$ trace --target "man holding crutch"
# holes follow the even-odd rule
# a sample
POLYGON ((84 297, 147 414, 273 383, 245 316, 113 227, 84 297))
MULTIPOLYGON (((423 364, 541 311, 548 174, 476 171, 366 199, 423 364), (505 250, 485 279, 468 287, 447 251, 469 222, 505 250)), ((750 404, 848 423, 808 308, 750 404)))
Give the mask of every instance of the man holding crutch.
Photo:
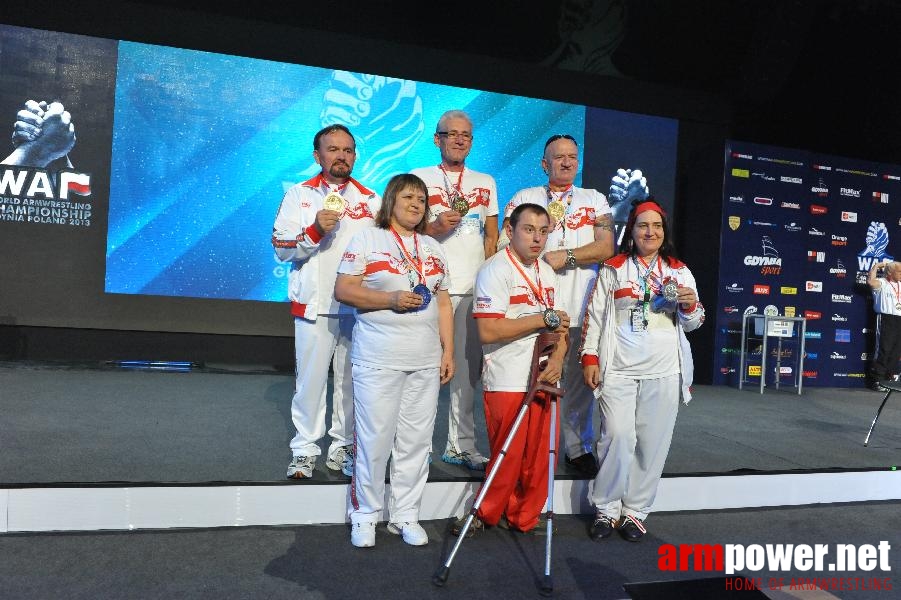
MULTIPOLYGON (((528 390, 532 357, 536 338, 541 331, 569 332, 570 318, 555 299, 556 276, 550 265, 538 259, 545 245, 550 227, 549 213, 542 207, 534 204, 523 204, 513 211, 506 226, 510 244, 484 263, 476 278, 473 315, 476 319, 484 354, 483 383, 483 399, 491 457, 487 470, 492 470, 528 390)), ((504 513, 511 529, 530 532, 537 524, 548 493, 551 404, 542 392, 536 396, 511 442, 503 461, 479 507, 470 529, 476 530, 485 525, 496 525, 504 513)), ((567 347, 564 334, 538 378, 539 382, 557 384, 560 379, 567 347)), ((454 525, 453 532, 459 534, 461 523, 454 525)))

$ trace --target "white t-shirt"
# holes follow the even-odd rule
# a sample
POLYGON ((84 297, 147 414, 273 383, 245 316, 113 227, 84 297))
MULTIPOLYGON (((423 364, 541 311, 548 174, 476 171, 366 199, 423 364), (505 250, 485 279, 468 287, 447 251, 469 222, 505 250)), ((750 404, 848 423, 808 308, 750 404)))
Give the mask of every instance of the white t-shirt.
POLYGON ((898 307, 901 302, 901 282, 892 282, 882 279, 880 289, 873 290, 874 308, 875 312, 882 314, 895 315, 901 315, 901 308, 898 307))
MULTIPOLYGON (((418 252, 414 250, 414 236, 401 238, 408 253, 424 256, 424 271, 427 286, 432 293, 431 302, 419 311, 398 312, 389 309, 375 310, 355 310, 356 322, 354 326, 351 359, 352 364, 381 369, 412 371, 440 367, 442 351, 438 327, 437 290, 447 290, 447 270, 445 257, 437 241, 430 237, 417 234, 418 252)), ((409 291, 420 281, 417 272, 404 257, 391 231, 387 229, 371 228, 359 232, 349 241, 337 270, 338 274, 363 275, 363 286, 382 291, 409 291)))
MULTIPOLYGON (((555 301, 558 277, 547 263, 538 259, 533 266, 519 265, 532 282, 544 296, 539 300, 533 288, 520 273, 512 261, 519 261, 515 257, 508 255, 508 249, 504 249, 488 259, 478 271, 474 293, 473 314, 474 318, 503 318, 514 319, 525 316, 543 313, 546 308, 567 309, 555 301), (536 264, 539 270, 536 276, 536 264)), ((483 390, 488 391, 502 391, 523 392, 528 390, 530 370, 537 332, 526 337, 506 343, 483 344, 484 362, 482 376, 483 390)))
MULTIPOLYGON (((598 219, 606 214, 613 214, 604 195, 592 189, 579 188, 574 186, 565 192, 550 192, 554 200, 559 198, 566 207, 566 216, 564 220, 557 222, 546 243, 545 251, 578 248, 594 241, 594 226, 598 219)), ((597 274, 597 266, 585 265, 570 269, 563 269, 557 273, 560 297, 566 299, 567 304, 579 313, 570 313, 572 326, 576 327, 582 322, 589 294, 597 274)), ((548 190, 545 186, 522 189, 514 195, 505 208, 506 219, 518 205, 529 203, 540 205, 546 209, 548 205, 548 190)))
POLYGON ((499 215, 495 180, 489 175, 464 168, 462 172, 448 171, 446 175, 438 165, 413 170, 411 174, 418 176, 426 183, 428 189, 431 220, 435 220, 439 214, 452 209, 447 196, 457 188, 463 193, 469 204, 469 210, 455 229, 439 241, 450 263, 451 275, 449 289, 450 294, 468 295, 472 293, 476 273, 485 259, 484 252, 484 234, 487 217, 499 215))

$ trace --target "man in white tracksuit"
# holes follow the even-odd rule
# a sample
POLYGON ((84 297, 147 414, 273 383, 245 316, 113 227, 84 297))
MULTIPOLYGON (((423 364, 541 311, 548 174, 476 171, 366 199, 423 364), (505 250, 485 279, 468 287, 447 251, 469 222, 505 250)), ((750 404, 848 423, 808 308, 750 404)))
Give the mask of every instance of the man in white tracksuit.
POLYGON ((314 138, 314 158, 322 168, 321 173, 309 180, 291 187, 284 196, 273 227, 272 243, 279 260, 292 262, 289 277, 289 296, 295 327, 296 381, 291 410, 296 433, 290 444, 293 456, 287 471, 287 478, 310 478, 320 451, 318 443, 325 433, 326 387, 330 362, 333 370, 332 420, 326 466, 350 477, 353 467, 353 394, 350 363, 348 357, 354 320, 352 310, 334 299, 334 286, 338 266, 347 243, 356 232, 374 225, 373 216, 380 207, 380 197, 350 176, 356 158, 355 139, 344 125, 331 125, 319 131, 314 138))

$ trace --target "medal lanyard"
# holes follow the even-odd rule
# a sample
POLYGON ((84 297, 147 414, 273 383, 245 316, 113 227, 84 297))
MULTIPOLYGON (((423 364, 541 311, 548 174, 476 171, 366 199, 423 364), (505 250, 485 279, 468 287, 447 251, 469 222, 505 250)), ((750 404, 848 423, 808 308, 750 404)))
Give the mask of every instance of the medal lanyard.
POLYGON ((569 213, 569 209, 573 200, 574 192, 574 187, 571 183, 561 194, 560 197, 554 200, 552 191, 549 184, 544 186, 546 191, 548 204, 557 201, 563 204, 563 198, 567 197, 564 210, 564 217, 562 220, 562 233, 563 241, 565 242, 567 228, 566 225, 566 217, 569 213))
POLYGON ((651 259, 648 264, 644 265, 644 260, 639 257, 637 259, 634 255, 632 259, 642 286, 642 299, 640 300, 642 307, 644 324, 647 326, 650 301, 651 292, 652 290, 650 282, 650 278, 653 273, 655 261, 662 280, 662 269, 660 257, 658 255, 651 259), (641 274, 641 268, 639 265, 639 259, 646 268, 644 275, 641 274))
MULTIPOLYGON (((449 177, 443 163, 438 165, 443 174, 445 183, 445 190, 449 200, 451 196, 451 186, 449 177)), ((465 169, 465 165, 461 170, 458 177, 456 185, 454 188, 457 193, 462 196, 465 196, 462 189, 462 179, 465 169)))
POLYGON ((895 293, 896 309, 901 310, 901 283, 888 282, 892 288, 895 293))
POLYGON ((340 195, 344 192, 350 183, 349 179, 344 183, 336 187, 336 189, 332 189, 330 184, 326 181, 324 177, 320 174, 321 181, 327 188, 328 192, 332 192, 336 193, 340 195))
POLYGON ((553 309, 554 305, 553 298, 548 298, 548 302, 545 302, 544 295, 544 290, 541 284, 540 277, 540 270, 537 259, 535 260, 536 280, 537 284, 532 282, 516 258, 512 254, 508 245, 505 249, 508 258, 526 282, 542 307, 553 309))
MULTIPOLYGON (((424 262, 422 259, 422 254, 420 249, 418 237, 415 231, 413 233, 414 251, 416 255, 415 259, 407 250, 401 237, 392 226, 390 228, 391 232, 400 251, 404 259, 411 267, 415 271, 420 284, 426 285, 426 279, 424 269, 424 262)), ((408 277, 410 281, 411 290, 415 285, 409 271, 408 272, 408 277)))

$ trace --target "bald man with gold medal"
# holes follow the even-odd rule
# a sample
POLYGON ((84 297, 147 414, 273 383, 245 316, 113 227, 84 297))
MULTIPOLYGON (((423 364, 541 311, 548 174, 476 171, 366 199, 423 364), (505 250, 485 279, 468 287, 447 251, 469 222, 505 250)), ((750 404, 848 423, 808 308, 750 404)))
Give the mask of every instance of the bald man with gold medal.
POLYGON ((553 221, 542 258, 554 269, 558 278, 557 301, 572 317, 570 332, 570 351, 565 365, 563 383, 566 393, 561 402, 561 428, 566 463, 584 477, 593 477, 597 470, 597 462, 593 453, 596 434, 593 418, 594 396, 582 379, 578 353, 587 298, 597 276, 597 265, 614 254, 614 235, 612 211, 604 195, 595 190, 577 187, 573 184, 579 171, 579 147, 571 135, 557 134, 547 139, 541 165, 549 180, 545 185, 519 190, 506 205, 505 216, 509 216, 516 207, 526 203, 537 204, 546 209, 553 221))

